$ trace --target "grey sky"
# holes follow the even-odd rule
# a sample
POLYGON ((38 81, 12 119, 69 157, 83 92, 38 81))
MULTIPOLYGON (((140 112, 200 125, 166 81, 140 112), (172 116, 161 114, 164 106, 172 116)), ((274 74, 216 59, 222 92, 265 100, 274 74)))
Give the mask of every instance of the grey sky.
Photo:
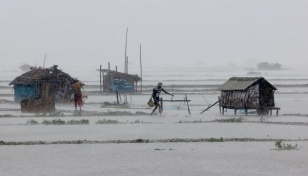
POLYGON ((101 63, 106 68, 108 60, 114 65, 118 65, 119 69, 123 68, 124 58, 125 34, 127 26, 129 28, 128 43, 128 57, 132 67, 139 65, 139 44, 142 44, 142 51, 143 65, 148 66, 161 64, 165 66, 179 65, 206 66, 227 65, 234 62, 236 65, 253 66, 260 61, 278 62, 287 67, 306 66, 308 53, 308 1, 304 0, 211 0, 185 0, 155 0, 150 1, 142 0, 112 0, 108 1, 84 0, 0 0, 0 58, 2 62, 2 68, 17 67, 22 63, 33 65, 42 65, 45 53, 47 56, 46 66, 57 64, 62 68, 74 66, 90 69, 98 68, 101 63))

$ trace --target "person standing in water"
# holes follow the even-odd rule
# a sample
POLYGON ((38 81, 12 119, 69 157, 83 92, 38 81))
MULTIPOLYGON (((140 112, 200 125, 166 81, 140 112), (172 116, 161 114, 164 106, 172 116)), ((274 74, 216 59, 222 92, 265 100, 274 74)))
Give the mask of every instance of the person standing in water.
POLYGON ((160 99, 159 96, 161 92, 162 91, 167 94, 172 95, 170 96, 174 96, 174 95, 169 93, 162 88, 162 84, 160 81, 157 86, 158 87, 153 88, 153 91, 152 96, 155 106, 152 112, 151 113, 152 116, 153 114, 156 110, 158 107, 159 109, 159 110, 160 116, 162 112, 160 103, 159 102, 160 99))
POLYGON ((74 100, 75 110, 77 110, 77 104, 80 108, 80 112, 81 110, 81 106, 83 105, 82 94, 81 88, 85 85, 86 84, 84 84, 77 80, 76 80, 74 81, 73 82, 72 87, 74 94, 74 100))

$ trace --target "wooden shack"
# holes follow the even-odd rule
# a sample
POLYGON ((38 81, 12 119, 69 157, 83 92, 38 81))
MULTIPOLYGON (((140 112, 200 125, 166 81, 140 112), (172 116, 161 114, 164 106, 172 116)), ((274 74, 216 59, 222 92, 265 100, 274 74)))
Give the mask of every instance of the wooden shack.
POLYGON ((275 87, 262 77, 232 77, 218 88, 221 92, 221 96, 219 98, 219 105, 222 113, 224 114, 224 109, 234 109, 234 114, 238 110, 245 110, 246 115, 249 109, 256 110, 258 115, 265 115, 272 111, 273 109, 277 110, 277 116, 279 108, 275 107, 274 93, 277 89, 275 87))
POLYGON ((60 101, 65 102, 69 101, 73 92, 71 85, 74 79, 70 76, 57 68, 59 66, 55 65, 49 68, 40 68, 32 67, 31 70, 15 78, 9 85, 14 85, 14 91, 15 101, 21 101, 21 110, 24 112, 42 112, 51 111, 55 110, 55 101, 60 101))
POLYGON ((121 93, 132 93, 137 92, 137 83, 142 79, 137 75, 130 74, 118 72, 113 70, 106 69, 102 69, 101 72, 102 72, 103 84, 103 92, 109 93, 113 93, 117 90, 121 93))

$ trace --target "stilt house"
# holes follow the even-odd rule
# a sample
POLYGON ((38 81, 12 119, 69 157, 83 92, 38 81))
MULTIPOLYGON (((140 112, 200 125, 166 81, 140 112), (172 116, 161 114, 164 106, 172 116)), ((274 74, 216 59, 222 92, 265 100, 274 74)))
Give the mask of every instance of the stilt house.
POLYGON ((22 111, 34 112, 43 111, 50 111, 54 110, 54 101, 69 101, 71 96, 73 92, 71 84, 74 79, 70 76, 57 68, 59 66, 55 65, 49 68, 36 68, 32 67, 31 70, 15 78, 9 85, 14 85, 14 91, 15 101, 21 101, 21 105, 22 111))
MULTIPOLYGON (((275 87, 262 77, 232 77, 226 82, 218 88, 221 92, 221 96, 219 98, 219 105, 221 109, 222 107, 222 112, 224 112, 224 109, 234 109, 236 115, 236 110, 241 109, 245 110, 246 114, 248 109, 255 109, 259 115, 268 114, 270 110, 278 108, 275 107, 274 94, 275 90, 277 90, 275 87)), ((277 113, 278 116, 278 109, 277 113)))
POLYGON ((111 93, 112 92, 116 92, 117 90, 121 93, 132 93, 137 92, 137 83, 142 80, 141 79, 138 75, 135 75, 124 73, 119 72, 107 69, 102 69, 103 85, 103 92, 111 93))

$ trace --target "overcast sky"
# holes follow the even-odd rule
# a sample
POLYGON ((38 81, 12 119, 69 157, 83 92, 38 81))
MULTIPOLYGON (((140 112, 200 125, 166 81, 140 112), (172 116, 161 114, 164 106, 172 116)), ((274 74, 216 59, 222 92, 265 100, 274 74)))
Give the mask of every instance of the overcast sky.
POLYGON ((165 67, 180 66, 225 66, 232 64, 254 67, 258 62, 266 61, 275 63, 279 62, 285 67, 307 66, 308 60, 308 0, 302 0, 172 0, 109 0, 6 0, 0 0, 0 56, 2 68, 15 68, 25 63, 42 67, 46 53, 46 67, 56 64, 65 69, 69 67, 92 69, 98 68, 101 63, 106 69, 108 61, 113 65, 118 65, 119 69, 123 68, 124 63, 125 39, 126 28, 128 27, 128 55, 131 67, 139 67, 139 45, 142 44, 142 53, 143 65, 147 67, 161 65, 165 67))

